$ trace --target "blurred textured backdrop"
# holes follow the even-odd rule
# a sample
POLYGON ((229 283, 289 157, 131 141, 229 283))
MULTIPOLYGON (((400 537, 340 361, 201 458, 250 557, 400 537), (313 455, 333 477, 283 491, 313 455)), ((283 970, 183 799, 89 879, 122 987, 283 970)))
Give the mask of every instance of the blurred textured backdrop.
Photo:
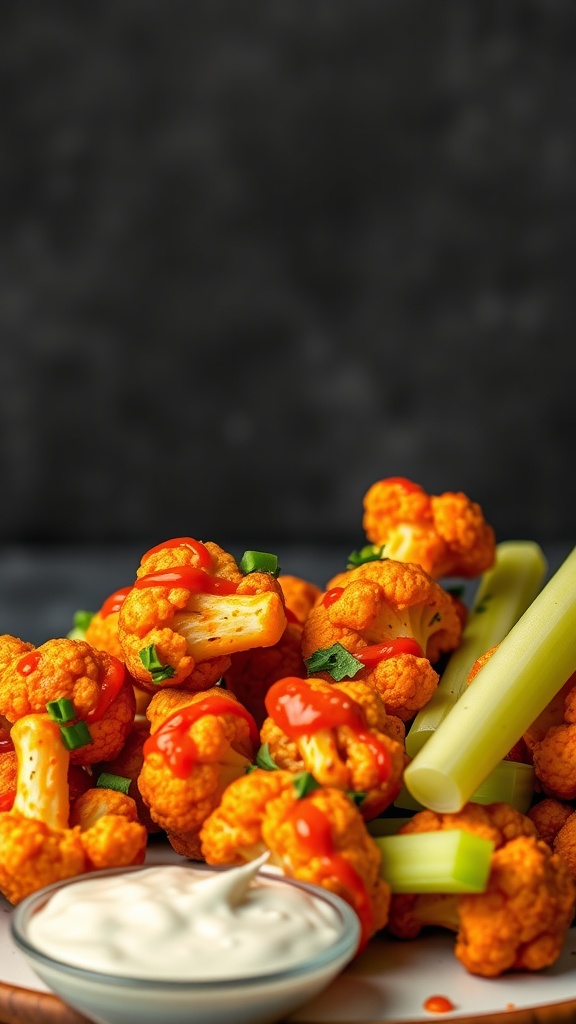
POLYGON ((235 536, 254 547, 280 539, 307 543, 357 541, 363 493, 374 480, 390 473, 410 476, 431 490, 462 489, 480 503, 501 537, 531 536, 542 541, 574 538, 575 355, 572 302, 576 269, 576 5, 570 0, 439 0, 292 0, 101 0, 97 4, 38 2, 21 5, 5 0, 0 17, 1 134, 0 159, 1 480, 0 542, 148 542, 184 532, 215 541, 235 536))

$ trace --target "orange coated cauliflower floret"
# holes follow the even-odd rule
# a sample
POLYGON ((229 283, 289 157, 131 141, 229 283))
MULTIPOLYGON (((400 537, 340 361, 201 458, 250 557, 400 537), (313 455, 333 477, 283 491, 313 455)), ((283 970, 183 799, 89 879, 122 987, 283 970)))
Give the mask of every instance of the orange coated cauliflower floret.
POLYGON ((124 587, 116 590, 107 597, 100 609, 92 615, 84 631, 84 639, 98 650, 103 650, 123 661, 124 657, 118 634, 118 626, 120 607, 131 587, 124 587))
POLYGON ((320 785, 339 788, 357 795, 362 815, 366 820, 378 816, 399 794, 406 757, 403 743, 404 727, 400 720, 387 715, 383 702, 376 691, 365 682, 352 680, 340 683, 329 683, 320 679, 301 679, 288 677, 276 682, 269 691, 266 700, 269 716, 264 722, 261 731, 261 738, 276 766, 295 772, 309 771, 320 785))
POLYGON ((298 623, 303 624, 312 608, 322 596, 322 589, 315 584, 301 577, 288 574, 280 574, 277 578, 283 593, 287 612, 291 614, 298 623))
POLYGON ((135 584, 126 596, 120 608, 118 632, 128 670, 143 688, 155 692, 159 686, 177 686, 194 691, 205 690, 216 683, 229 667, 231 654, 257 647, 271 646, 279 640, 286 626, 283 597, 280 585, 269 572, 253 572, 243 575, 231 554, 212 542, 202 543, 190 538, 177 538, 159 545, 142 557, 135 584))
POLYGON ((152 818, 167 833, 170 843, 177 852, 193 859, 200 859, 198 833, 205 819, 217 805, 228 784, 244 773, 251 761, 258 744, 257 728, 250 715, 232 694, 219 687, 199 694, 165 688, 152 698, 147 713, 151 723, 151 733, 143 748, 144 759, 138 780, 138 786, 152 818))
POLYGON ((80 827, 82 843, 86 857, 87 865, 85 870, 98 870, 114 866, 144 863, 147 843, 147 830, 139 818, 137 806, 135 800, 127 794, 103 787, 95 787, 89 789, 77 799, 70 814, 70 827, 80 827))
POLYGON ((267 648, 254 648, 249 651, 232 654, 230 667, 225 674, 226 686, 250 712, 260 728, 266 716, 265 698, 270 686, 279 679, 289 675, 305 678, 307 672, 302 653, 302 625, 289 622, 277 643, 267 648))
POLYGON ((431 496, 419 485, 403 477, 390 477, 375 482, 364 495, 363 527, 369 541, 383 548, 380 556, 402 561, 419 563, 433 578, 453 576, 475 578, 493 565, 495 557, 495 532, 486 521, 481 507, 461 492, 445 492, 438 496, 431 496))
MULTIPOLYGON (((98 651, 85 641, 56 637, 35 648, 23 644, 25 653, 17 653, 5 661, 0 672, 0 713, 11 723, 25 715, 45 712, 48 703, 65 697, 72 702, 77 719, 84 721, 89 729, 91 742, 73 751, 71 757, 74 763, 90 764, 116 755, 122 747, 134 720, 136 704, 133 689, 122 663, 105 652, 98 651)), ((0 638, 0 647, 8 645, 5 638, 0 638)))
MULTIPOLYGON (((407 721, 428 702, 437 687, 439 677, 433 666, 440 656, 459 647, 462 630, 462 622, 451 596, 418 565, 390 560, 369 562, 335 576, 330 582, 323 598, 310 612, 303 629, 302 652, 307 663, 318 652, 338 644, 364 664, 355 668, 353 677, 367 681, 378 690, 389 713, 407 721)), ((329 679, 331 674, 308 665, 315 674, 329 679)))
POLYGON ((553 964, 560 954, 567 930, 572 923, 576 898, 576 887, 565 864, 535 832, 535 826, 527 817, 502 804, 487 805, 479 811, 470 803, 457 815, 436 815, 430 812, 419 812, 400 832, 430 831, 449 828, 463 828, 493 840, 495 844, 488 883, 485 891, 479 894, 396 894, 392 897, 388 928, 393 935, 407 939, 416 937, 423 928, 430 926, 447 928, 457 932, 455 955, 470 973, 486 977, 495 977, 511 970, 537 971, 553 964))
POLYGON ((342 791, 327 787, 314 788, 308 795, 300 796, 296 783, 298 778, 285 771, 268 772, 257 769, 233 782, 224 793, 221 803, 206 820, 201 831, 202 852, 207 862, 213 864, 231 864, 253 859, 268 850, 271 855, 269 863, 277 865, 287 875, 325 888, 339 895, 352 905, 360 918, 363 944, 386 923, 390 897, 389 885, 380 877, 381 853, 369 834, 359 811, 342 791))
MULTIPOLYGON (((68 776, 71 756, 62 741, 60 726, 46 714, 29 714, 18 719, 11 731, 18 762, 15 799, 11 810, 0 813, 0 891, 13 904, 20 902, 27 895, 52 882, 88 871, 100 866, 122 866, 143 862, 147 838, 146 829, 136 821, 119 822, 115 813, 99 822, 89 821, 85 830, 78 824, 69 824, 69 799, 68 776)), ((86 795, 75 802, 77 807, 86 795)))
POLYGON ((574 812, 574 808, 571 804, 560 801, 550 797, 545 797, 537 802, 527 811, 527 815, 536 827, 539 836, 551 846, 560 830, 574 812))
POLYGON ((536 776, 544 793, 561 801, 568 801, 576 799, 576 672, 567 682, 554 700, 530 728, 525 738, 531 751, 533 764, 536 776))

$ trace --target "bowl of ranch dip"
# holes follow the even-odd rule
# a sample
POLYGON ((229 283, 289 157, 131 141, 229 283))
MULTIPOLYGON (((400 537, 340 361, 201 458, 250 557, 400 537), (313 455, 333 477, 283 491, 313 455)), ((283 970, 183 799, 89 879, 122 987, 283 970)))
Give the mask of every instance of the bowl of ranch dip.
POLYGON ((62 1000, 98 1024, 270 1024, 295 1011, 323 990, 356 954, 361 939, 358 916, 345 901, 323 889, 290 879, 263 867, 264 858, 238 867, 220 868, 189 861, 97 871, 50 885, 23 900, 12 912, 12 939, 28 959, 35 972, 62 1000))

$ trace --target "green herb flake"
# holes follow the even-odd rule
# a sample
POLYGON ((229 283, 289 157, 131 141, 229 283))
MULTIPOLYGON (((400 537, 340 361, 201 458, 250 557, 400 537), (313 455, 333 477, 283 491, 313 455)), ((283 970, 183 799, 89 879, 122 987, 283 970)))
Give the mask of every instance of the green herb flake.
POLYGON ((355 568, 366 563, 379 560, 386 560, 383 554, 385 545, 368 544, 351 552, 348 556, 347 567, 349 569, 355 568))
POLYGON ((275 554, 271 553, 252 550, 246 550, 243 555, 239 563, 239 567, 244 576, 253 572, 266 572, 277 578, 281 570, 278 562, 278 558, 275 554))
POLYGON ((308 772, 301 772, 294 775, 293 784, 297 795, 297 799, 301 799, 307 796, 316 789, 320 788, 320 784, 316 780, 312 774, 308 772))
POLYGON ((328 648, 319 649, 310 656, 305 662, 309 676, 319 672, 328 672, 336 682, 346 678, 352 678, 365 666, 345 649, 340 643, 336 642, 328 648))
POLYGON ((151 644, 150 646, 140 651, 139 656, 145 669, 149 670, 153 683, 158 684, 164 680, 172 678, 175 674, 175 670, 172 666, 162 664, 159 660, 155 645, 151 644))
POLYGON ((255 766, 268 771, 278 770, 278 767, 270 753, 269 744, 265 743, 258 750, 255 760, 255 766))
POLYGON ((76 718, 76 712, 73 703, 70 699, 64 697, 51 701, 46 704, 46 709, 51 719, 60 724, 71 722, 76 718))
POLYGON ((60 729, 63 741, 68 750, 75 750, 92 743, 92 737, 86 722, 79 720, 77 723, 60 725, 60 729))
POLYGON ((96 784, 97 787, 111 789, 128 795, 131 782, 130 778, 107 772, 102 772, 98 777, 96 784))

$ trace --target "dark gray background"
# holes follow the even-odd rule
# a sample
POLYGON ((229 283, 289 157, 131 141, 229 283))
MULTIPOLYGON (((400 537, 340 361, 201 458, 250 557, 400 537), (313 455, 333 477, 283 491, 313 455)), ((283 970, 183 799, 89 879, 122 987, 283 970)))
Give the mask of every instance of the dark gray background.
POLYGON ((0 150, 0 451, 2 544, 147 544, 182 533, 245 545, 353 543, 360 539, 362 494, 375 479, 392 474, 408 475, 431 490, 462 489, 481 504, 500 538, 531 537, 546 542, 574 538, 575 355, 573 317, 576 258, 576 5, 571 1, 312 0, 78 1, 67 3, 3 3, 0 18, 1 145, 0 150))

